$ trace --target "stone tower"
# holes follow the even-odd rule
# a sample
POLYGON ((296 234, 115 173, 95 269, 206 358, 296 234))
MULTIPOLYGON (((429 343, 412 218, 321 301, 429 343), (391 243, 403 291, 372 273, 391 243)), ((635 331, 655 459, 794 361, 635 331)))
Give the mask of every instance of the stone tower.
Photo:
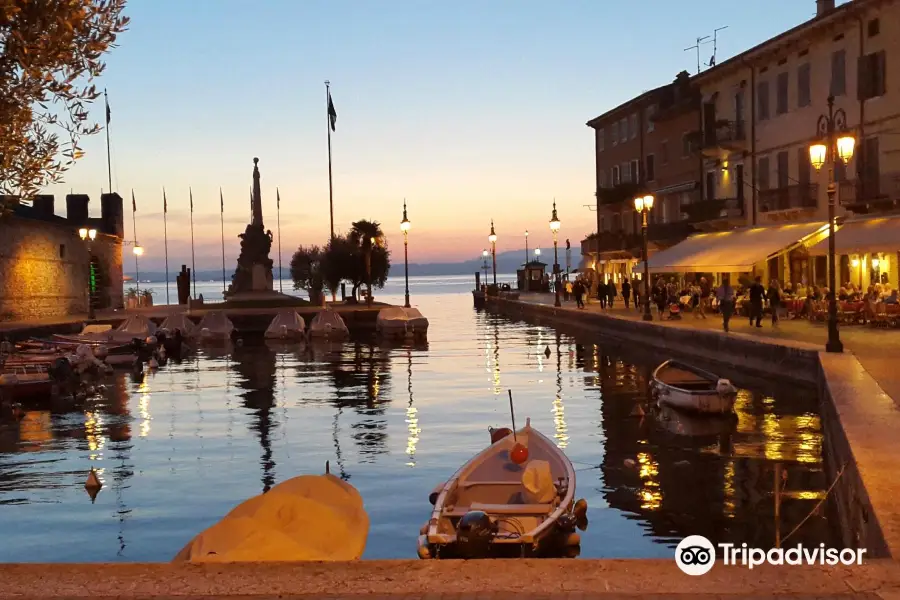
POLYGON ((271 292, 273 288, 273 262, 269 257, 272 240, 272 232, 265 230, 263 222, 260 181, 260 173, 258 167, 258 158, 254 158, 253 181, 251 209, 251 222, 247 226, 244 233, 239 235, 241 242, 241 248, 237 266, 227 295, 252 292, 271 292))

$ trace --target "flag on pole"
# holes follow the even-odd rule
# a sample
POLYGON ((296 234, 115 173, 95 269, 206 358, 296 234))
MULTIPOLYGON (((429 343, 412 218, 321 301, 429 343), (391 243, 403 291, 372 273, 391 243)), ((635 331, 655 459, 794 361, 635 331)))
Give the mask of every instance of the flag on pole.
POLYGON ((105 103, 106 115, 106 124, 109 125, 111 117, 111 112, 110 107, 108 101, 108 97, 106 93, 106 90, 104 90, 105 103))
POLYGON ((167 200, 165 190, 163 190, 164 194, 164 213, 167 213, 167 200))
POLYGON ((222 190, 220 187, 220 213, 224 214, 224 200, 222 192, 222 190))
POLYGON ((276 190, 277 204, 277 208, 280 209, 280 192, 277 187, 276 190))
POLYGON ((190 202, 190 212, 193 213, 193 207, 192 190, 193 189, 189 188, 190 202))
POLYGON ((136 202, 133 190, 132 188, 132 194, 131 192, 132 198, 132 204, 133 212, 136 212, 136 202))
POLYGON ((328 115, 332 132, 335 131, 335 127, 337 118, 337 114, 333 103, 331 95, 329 90, 328 95, 328 115))

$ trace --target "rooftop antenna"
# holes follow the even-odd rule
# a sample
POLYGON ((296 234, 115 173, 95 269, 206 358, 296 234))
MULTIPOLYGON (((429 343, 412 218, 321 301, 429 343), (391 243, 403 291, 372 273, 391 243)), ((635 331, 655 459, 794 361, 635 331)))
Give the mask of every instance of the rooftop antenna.
POLYGON ((717 45, 717 32, 728 28, 728 26, 724 26, 714 30, 713 41, 714 47, 712 56, 709 62, 706 66, 710 67, 714 67, 716 63, 717 45))
POLYGON ((699 74, 701 69, 700 52, 700 45, 711 36, 705 36, 696 38, 696 45, 684 49, 683 51, 696 50, 697 72, 699 74))

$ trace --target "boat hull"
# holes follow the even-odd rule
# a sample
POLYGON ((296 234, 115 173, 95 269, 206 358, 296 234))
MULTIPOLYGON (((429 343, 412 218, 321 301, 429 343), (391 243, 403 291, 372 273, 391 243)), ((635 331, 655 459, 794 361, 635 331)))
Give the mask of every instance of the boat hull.
POLYGON ((732 413, 736 396, 736 390, 730 383, 709 372, 673 360, 669 360, 660 365, 654 372, 651 387, 652 395, 661 406, 666 406, 691 413, 720 415, 732 413))

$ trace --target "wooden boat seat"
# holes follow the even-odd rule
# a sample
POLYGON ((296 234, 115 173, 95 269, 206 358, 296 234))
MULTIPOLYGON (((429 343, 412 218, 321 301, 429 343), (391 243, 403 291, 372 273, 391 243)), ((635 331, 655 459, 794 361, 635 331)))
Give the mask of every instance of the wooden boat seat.
POLYGON ((476 502, 470 504, 469 510, 474 510, 482 511, 488 514, 527 515, 545 515, 550 513, 554 508, 552 504, 491 504, 476 502))

